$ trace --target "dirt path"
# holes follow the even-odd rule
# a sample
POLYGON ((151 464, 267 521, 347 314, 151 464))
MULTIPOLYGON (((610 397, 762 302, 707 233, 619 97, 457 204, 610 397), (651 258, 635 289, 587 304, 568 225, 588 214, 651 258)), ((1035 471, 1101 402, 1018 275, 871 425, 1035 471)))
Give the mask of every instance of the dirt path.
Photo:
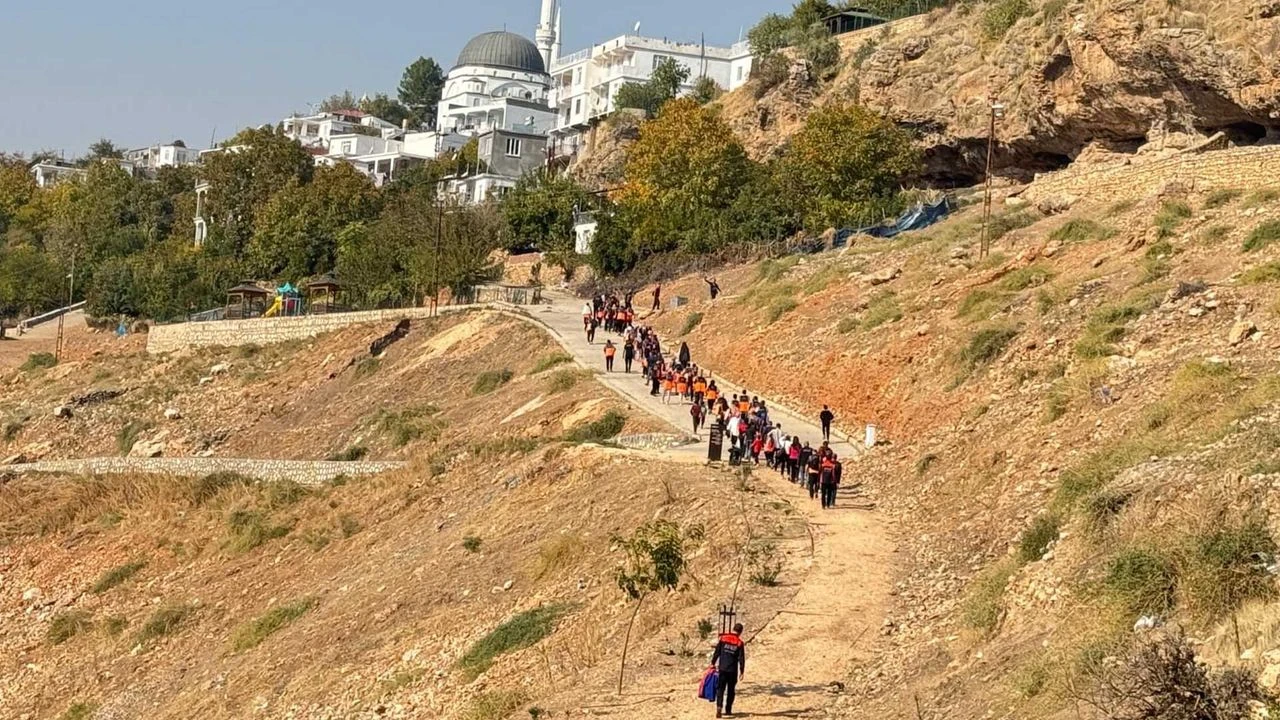
MULTIPOLYGON (((888 528, 878 514, 849 508, 857 489, 843 490, 836 510, 824 511, 799 488, 762 468, 754 480, 793 505, 805 517, 814 538, 814 550, 803 581, 789 605, 763 627, 748 628, 748 666, 735 715, 741 717, 820 718, 833 698, 832 683, 843 682, 853 662, 866 657, 887 611, 892 583, 891 566, 893 547, 888 528)), ((622 716, 643 720, 651 718, 704 718, 714 715, 708 705, 693 698, 693 678, 682 678, 674 688, 670 678, 654 677, 628 690, 628 696, 666 696, 667 701, 592 710, 593 714, 622 716)), ((551 306, 532 311, 532 315, 551 330, 580 363, 590 368, 603 368, 603 341, 589 346, 581 329, 581 300, 551 292, 551 306)), ((638 374, 615 373, 599 377, 604 384, 622 394, 640 408, 671 423, 684 433, 690 431, 687 403, 664 404, 652 395, 638 374)), ((772 403, 771 414, 782 423, 784 430, 816 445, 821 436, 818 425, 772 403)), ((838 454, 851 458, 859 449, 846 441, 832 443, 838 454)), ((717 377, 722 388, 731 393, 742 386, 717 377)), ((701 443, 679 453, 704 453, 706 448, 701 443)))
MULTIPOLYGON (((16 329, 7 329, 5 339, 0 342, 0 368, 9 368, 19 366, 26 361, 31 354, 45 352, 51 353, 55 350, 58 322, 55 320, 36 326, 19 337, 16 329)), ((83 311, 76 311, 66 315, 64 323, 64 340, 69 341, 88 332, 83 311)))

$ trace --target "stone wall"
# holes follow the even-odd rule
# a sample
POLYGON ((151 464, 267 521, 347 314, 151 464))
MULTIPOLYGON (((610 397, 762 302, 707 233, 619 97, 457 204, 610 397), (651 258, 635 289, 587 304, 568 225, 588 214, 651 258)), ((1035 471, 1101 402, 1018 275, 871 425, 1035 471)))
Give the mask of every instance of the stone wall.
POLYGON ((1109 165, 1082 171, 1069 169, 1041 176, 1025 190, 1024 196, 1032 201, 1067 195, 1107 199, 1113 201, 1141 199, 1160 189, 1167 183, 1174 181, 1189 190, 1202 191, 1224 188, 1251 190, 1265 188, 1280 188, 1280 146, 1234 148, 1200 153, 1190 152, 1144 162, 1139 158, 1121 164, 1109 165))
MULTIPOLYGON (((152 328, 148 337, 147 352, 155 354, 190 348, 217 346, 266 345, 293 340, 306 339, 354 325, 374 323, 393 325, 402 319, 418 320, 431 317, 431 308, 405 308, 406 309, 370 311, 296 317, 269 318, 162 325, 152 328)), ((440 313, 460 312, 475 309, 506 309, 491 305, 458 305, 438 308, 440 313)))
POLYGON ((305 461, 220 458, 98 458, 51 461, 4 466, 0 466, 0 474, 50 473, 84 475, 132 474, 177 476, 197 478, 220 472, 228 472, 263 481, 292 481, 307 485, 322 484, 342 475, 359 477, 375 475, 404 468, 405 462, 382 462, 365 461, 357 462, 305 461))

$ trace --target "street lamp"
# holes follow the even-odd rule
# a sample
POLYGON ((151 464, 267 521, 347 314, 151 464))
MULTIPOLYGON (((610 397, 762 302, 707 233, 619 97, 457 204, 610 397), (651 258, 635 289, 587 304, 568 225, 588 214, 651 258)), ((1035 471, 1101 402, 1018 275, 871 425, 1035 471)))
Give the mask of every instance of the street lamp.
POLYGON ((988 148, 985 171, 985 188, 983 226, 980 245, 979 257, 984 258, 989 254, 990 246, 990 223, 992 211, 992 170, 996 137, 997 119, 1003 118, 1005 106, 997 101, 994 95, 989 98, 990 118, 988 141, 988 148))

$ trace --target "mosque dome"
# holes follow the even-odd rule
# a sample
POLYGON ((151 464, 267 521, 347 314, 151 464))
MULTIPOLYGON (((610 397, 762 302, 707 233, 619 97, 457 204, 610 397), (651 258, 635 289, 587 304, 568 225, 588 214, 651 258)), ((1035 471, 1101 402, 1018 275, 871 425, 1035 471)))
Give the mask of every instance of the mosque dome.
POLYGON ((532 41, 515 33, 503 31, 485 33, 477 36, 468 42, 459 55, 455 67, 470 66, 494 67, 542 74, 546 74, 547 70, 541 53, 532 41))

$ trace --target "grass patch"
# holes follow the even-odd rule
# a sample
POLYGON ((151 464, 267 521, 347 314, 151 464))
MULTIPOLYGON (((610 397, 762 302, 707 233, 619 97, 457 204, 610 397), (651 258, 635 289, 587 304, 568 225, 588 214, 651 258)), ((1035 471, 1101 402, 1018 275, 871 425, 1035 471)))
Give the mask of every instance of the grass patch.
POLYGON ((940 459, 939 455, 932 453, 928 453, 920 458, 916 463, 915 468, 916 477, 923 477, 940 459))
POLYGON ((770 305, 767 314, 767 322, 771 324, 777 321, 787 314, 796 309, 799 305, 798 301, 793 298, 783 298, 776 301, 770 305))
POLYGON ((88 703, 78 702, 71 705, 59 718, 59 720, 89 720, 98 707, 97 703, 88 703))
POLYGON ((1113 231, 1100 223, 1089 219, 1072 219, 1052 232, 1049 239, 1062 245, 1066 245, 1104 239, 1110 236, 1113 231))
POLYGON ((1243 191, 1236 189, 1219 189, 1210 192, 1205 198, 1204 209, 1216 209, 1222 207, 1231 203, 1243 196, 1243 191))
POLYGON ((975 581, 972 590, 963 605, 963 621, 966 626, 989 635, 996 629, 1003 614, 1003 596, 1016 567, 1011 562, 1003 562, 988 570, 975 581))
POLYGON ((123 633, 128 626, 129 622, 127 618, 119 616, 113 616, 107 618, 104 624, 104 628, 107 634, 111 637, 117 637, 123 633))
POLYGON ((1268 204, 1273 203, 1280 199, 1280 191, 1268 189, 1256 191, 1247 196, 1243 203, 1243 207, 1247 209, 1253 209, 1268 204))
POLYGON ((512 455, 524 455, 530 453, 540 445, 540 441, 534 438, 505 437, 497 439, 476 443, 471 446, 471 452, 480 459, 489 459, 505 457, 512 455))
POLYGON ((54 615, 46 632, 46 638, 50 645, 59 645, 78 635, 89 632, 92 628, 92 615, 88 611, 80 610, 70 610, 54 615))
POLYGON ((863 315, 860 323, 863 330, 870 330, 885 324, 900 321, 904 315, 894 294, 890 292, 884 292, 876 295, 869 301, 867 309, 863 315))
MULTIPOLYGON (((999 240, 1009 233, 1033 225, 1037 222, 1037 218, 1028 212, 1024 211, 1015 211, 992 218, 989 228, 989 241, 993 242, 999 240)), ((1025 4, 1026 0, 1001 0, 1005 3, 1013 2, 1025 4)))
POLYGON ((482 693, 474 699, 461 716, 461 720, 503 720, 518 710, 528 701, 528 697, 522 691, 514 690, 495 690, 482 693))
POLYGON ((679 333, 680 336, 686 336, 698 327, 704 321, 704 314, 700 312, 694 312, 687 317, 679 333))
POLYGON ((1124 470, 1148 458, 1163 449, 1162 444, 1147 436, 1129 438, 1116 442, 1089 456, 1062 472, 1059 487, 1055 495, 1054 504, 1060 511, 1073 508, 1086 498, 1100 491, 1124 470))
POLYGON ((148 565, 145 561, 134 561, 116 567, 106 571, 101 575, 91 588, 91 592, 98 594, 104 593, 122 584, 130 579, 148 565))
POLYGON ((1082 504, 1082 513, 1085 527, 1095 535, 1101 535, 1121 513, 1127 505, 1131 498, 1130 494, 1111 490, 1103 489, 1085 498, 1082 504))
POLYGON ((986 321, 996 314, 1006 309, 1010 295, 988 288, 977 288, 968 293, 961 301, 956 314, 958 318, 966 319, 972 321, 986 321))
POLYGON ((172 634, 196 611, 192 605, 181 604, 183 605, 170 605, 155 611, 141 627, 136 637, 138 643, 145 643, 172 634))
POLYGON ((582 375, 580 372, 570 369, 563 369, 558 371, 548 378, 547 383, 547 390, 551 393, 558 393, 568 391, 576 387, 582 375))
POLYGON ((1222 527, 1191 539, 1179 585, 1182 595, 1193 613, 1207 619, 1216 619, 1235 612, 1246 600, 1273 600, 1277 594, 1274 580, 1265 568, 1270 558, 1275 558, 1277 546, 1264 522, 1253 520, 1234 526, 1222 527))
POLYGON ((1226 239, 1232 230, 1232 226, 1219 224, 1213 225, 1205 229, 1200 235, 1200 241, 1206 243, 1215 243, 1226 239))
POLYGON ((841 334, 847 334, 852 332, 860 327, 860 322, 856 317, 847 316, 842 318, 837 325, 837 332, 841 334))
POLYGON ((363 528, 360 522, 354 516, 347 514, 343 514, 339 519, 338 526, 341 533, 344 538, 349 538, 359 533, 363 528))
POLYGON ((565 436, 566 441, 576 443, 602 443, 613 439, 620 434, 626 422, 626 416, 617 410, 610 410, 601 418, 570 430, 565 436))
POLYGON ((959 356, 959 362, 966 373, 971 373, 991 363, 1001 355, 1018 334, 1016 329, 1009 327, 992 327, 981 330, 973 335, 966 347, 962 350, 959 356))
POLYGON ((1132 617, 1147 615, 1164 616, 1174 608, 1177 575, 1174 564, 1167 558, 1153 551, 1142 549, 1133 549, 1122 552, 1109 561, 1103 586, 1107 596, 1117 603, 1132 617))
POLYGON ((783 278, 789 270, 799 262, 799 258, 792 256, 780 259, 768 259, 761 263, 757 271, 757 282, 773 283, 783 278))
POLYGON ((1165 238, 1174 235, 1177 228, 1181 226, 1183 222, 1193 216, 1193 212, 1189 205, 1180 201, 1166 201, 1162 205, 1154 219, 1154 224, 1158 231, 1158 238, 1165 238))
POLYGON ((212 500, 223 491, 232 487, 244 487, 251 486, 255 481, 241 474, 230 472, 220 472, 204 476, 193 483, 191 492, 192 496, 192 504, 198 507, 203 505, 212 500))
POLYGON ((1000 289, 1010 292, 1018 292, 1029 288, 1042 286, 1051 281, 1054 276, 1053 272, 1047 267, 1037 263, 1014 271, 1008 274, 1001 279, 998 285, 1000 289))
POLYGON ((843 280, 847 277, 848 271, 839 265, 829 264, 803 281, 802 289, 807 296, 819 293, 830 287, 832 283, 843 280))
POLYGON ((1054 386, 1047 395, 1044 413, 1044 422, 1047 424, 1055 422, 1066 414, 1070 405, 1070 396, 1060 384, 1056 382, 1054 386))
POLYGON ((462 541, 462 546, 468 553, 478 553, 482 546, 482 539, 476 536, 465 536, 462 541))
POLYGON ((19 369, 24 372, 29 372, 51 368, 57 365, 57 359, 52 353, 31 353, 19 369))
POLYGON ((1152 307, 1152 303, 1135 301, 1107 306, 1100 309, 1090 318, 1082 335, 1075 348, 1076 355, 1086 358, 1106 357, 1117 353, 1113 344, 1123 339, 1127 332, 1127 323, 1139 317, 1152 307))
POLYGON ((1250 269, 1243 274, 1240 279, 1240 283, 1245 285, 1266 284, 1280 282, 1280 262, 1271 262, 1250 269))
POLYGON ((512 372, 508 367, 500 370, 487 371, 479 375, 473 384, 472 391, 473 396, 483 395, 491 393, 510 382, 514 376, 512 372))
POLYGON ((521 613, 504 622, 483 638, 472 645, 457 663, 467 676, 473 678, 485 672, 499 656, 531 647, 535 645, 554 631, 556 622, 569 611, 570 606, 562 604, 540 606, 521 613))
POLYGON ((332 462, 357 462, 362 460, 367 456, 369 451, 367 447, 363 446, 352 446, 342 451, 329 455, 326 460, 332 462))
POLYGON ((257 548, 273 540, 287 536, 292 530, 292 524, 272 524, 267 516, 257 510, 237 510, 230 514, 227 521, 230 533, 225 548, 234 553, 245 553, 257 548))
POLYGON ((130 420, 117 432, 116 439, 117 449, 121 455, 128 455, 142 434, 154 426, 150 421, 136 420, 130 420))
POLYGON ((1130 199, 1117 202, 1110 207, 1107 214, 1111 217, 1124 214, 1136 207, 1138 201, 1130 199))
MULTIPOLYGON (((438 439, 443 429, 443 423, 429 419, 440 411, 434 405, 424 405, 395 412, 384 411, 379 413, 376 423, 378 430, 389 437, 394 448, 401 448, 412 442, 424 439, 433 442, 438 439)), ((548 359, 544 357, 539 363, 548 359)))
POLYGON ((286 627, 317 606, 318 600, 310 597, 291 603, 280 605, 237 629, 232 636, 232 646, 235 652, 242 652, 258 646, 273 634, 286 627))
POLYGON ((1056 515, 1047 514, 1037 517, 1030 527, 1023 535, 1019 545, 1018 557, 1024 563, 1037 561, 1045 554, 1050 544, 1056 540, 1060 531, 1060 520, 1056 515))
POLYGON ((1020 19, 1031 14, 1032 10, 1029 0, 996 0, 987 6, 983 13, 981 22, 983 34, 987 39, 993 41, 1001 39, 1016 23, 1020 19))
POLYGON ((545 543, 539 550, 536 577, 540 579, 551 575, 570 566, 582 555, 587 547, 581 538, 575 535, 560 535, 545 543))
POLYGON ((573 357, 567 353, 561 352, 554 352, 538 358, 529 374, 537 375, 560 365, 573 362, 573 357))
POLYGON ((1244 242, 1243 251, 1252 252, 1263 249, 1280 239, 1280 220, 1273 220, 1261 224, 1253 230, 1244 242))
POLYGON ((354 378, 359 379, 373 375, 381 368, 381 359, 369 357, 362 360, 355 367, 354 378))

